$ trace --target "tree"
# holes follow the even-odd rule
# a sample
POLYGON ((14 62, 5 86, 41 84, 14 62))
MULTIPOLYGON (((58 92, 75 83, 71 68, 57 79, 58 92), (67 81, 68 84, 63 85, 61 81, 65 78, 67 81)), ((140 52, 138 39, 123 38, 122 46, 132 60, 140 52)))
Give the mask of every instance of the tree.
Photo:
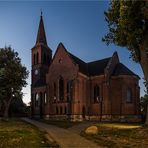
POLYGON ((21 60, 18 56, 18 53, 14 51, 11 47, 6 47, 4 48, 0 48, 0 102, 3 104, 4 112, 3 114, 4 118, 8 118, 8 113, 10 105, 11 102, 14 97, 21 94, 22 87, 26 86, 27 84, 26 80, 29 74, 26 68, 26 67, 21 64, 21 60))
MULTIPOLYGON (((107 43, 108 46, 111 42, 119 46, 123 47, 127 47, 131 54, 132 59, 140 64, 142 68, 146 82, 146 86, 147 92, 148 94, 148 8, 147 10, 148 5, 148 1, 146 0, 139 1, 133 0, 127 0, 129 1, 123 0, 119 0, 121 1, 116 0, 112 0, 108 9, 104 14, 105 14, 105 18, 108 24, 109 31, 104 37, 102 40, 107 43)), ((148 119, 147 117, 146 124, 148 124, 148 119)))
POLYGON ((23 102, 22 97, 23 94, 21 94, 18 96, 13 97, 13 98, 10 105, 9 110, 9 114, 11 117, 26 116, 28 115, 28 109, 27 105, 23 102))
POLYGON ((140 98, 140 101, 141 111, 144 121, 146 117, 147 108, 148 102, 148 95, 146 93, 144 96, 140 98))

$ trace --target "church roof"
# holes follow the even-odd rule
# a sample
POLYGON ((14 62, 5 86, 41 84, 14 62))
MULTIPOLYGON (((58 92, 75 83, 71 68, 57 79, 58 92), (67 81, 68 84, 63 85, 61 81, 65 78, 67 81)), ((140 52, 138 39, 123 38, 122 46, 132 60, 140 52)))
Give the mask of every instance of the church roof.
POLYGON ((88 67, 89 75, 92 76, 104 74, 104 70, 106 67, 108 63, 111 58, 110 56, 109 58, 107 58, 100 60, 95 61, 87 63, 88 67))
POLYGON ((68 52, 68 53, 74 62, 74 63, 79 65, 79 69, 81 73, 82 72, 84 74, 88 75, 88 72, 87 63, 85 63, 85 62, 74 55, 68 52))
MULTIPOLYGON (((104 74, 104 70, 106 67, 111 58, 111 57, 100 60, 89 62, 87 63, 80 59, 74 55, 68 52, 68 53, 73 60, 74 62, 75 63, 79 65, 79 68, 80 72, 88 76, 94 76, 104 74)), ((130 75, 139 76, 134 73, 124 65, 122 63, 118 63, 115 68, 112 74, 113 75, 115 76, 120 75, 130 75)))
POLYGON ((82 72, 84 74, 89 75, 87 76, 92 76, 99 75, 104 73, 104 69, 105 69, 108 63, 111 58, 110 56, 110 58, 106 58, 104 59, 91 62, 87 63, 83 61, 77 57, 70 53, 69 54, 71 58, 72 58, 75 63, 79 65, 79 69, 81 73, 82 72))
POLYGON ((115 68, 115 70, 114 70, 112 75, 116 76, 119 75, 132 75, 140 77, 134 73, 124 65, 122 63, 118 63, 115 68))
POLYGON ((41 43, 45 45, 47 45, 46 36, 44 26, 42 15, 41 13, 40 20, 38 31, 36 42, 36 44, 41 43))
MULTIPOLYGON (((87 63, 82 60, 76 56, 66 50, 66 49, 62 43, 61 42, 58 46, 58 48, 61 47, 66 51, 74 63, 78 65, 79 67, 79 71, 84 74, 88 76, 95 76, 104 74, 104 71, 108 64, 111 59, 113 58, 114 54, 118 54, 115 52, 112 57, 110 57, 103 59, 95 61, 89 62, 87 63)), ((117 65, 116 65, 112 74, 112 75, 116 76, 119 75, 130 75, 139 76, 137 75, 130 70, 124 65, 121 63, 117 63, 117 65)))

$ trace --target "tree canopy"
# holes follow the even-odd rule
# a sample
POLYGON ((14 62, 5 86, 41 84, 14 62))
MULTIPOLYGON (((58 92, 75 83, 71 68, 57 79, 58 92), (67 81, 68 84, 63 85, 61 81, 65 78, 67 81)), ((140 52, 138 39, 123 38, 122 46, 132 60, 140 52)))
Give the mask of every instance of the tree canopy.
POLYGON ((121 1, 116 0, 112 0, 109 7, 108 11, 105 12, 105 18, 108 24, 109 30, 109 31, 105 36, 103 39, 107 44, 114 43, 117 45, 124 47, 127 47, 131 52, 131 54, 134 60, 139 62, 141 58, 140 54, 141 46, 144 46, 145 43, 148 39, 147 40, 148 28, 148 1, 144 0, 140 1, 132 0, 125 1, 127 0, 119 0, 121 1))
POLYGON ((0 48, 0 101, 4 106, 5 110, 4 113, 5 115, 3 116, 8 116, 8 111, 12 98, 16 96, 21 94, 22 87, 25 87, 27 84, 26 80, 28 76, 29 72, 27 71, 26 67, 21 64, 21 60, 18 56, 18 53, 14 51, 11 47, 6 47, 4 48, 0 48))
POLYGON ((140 103, 141 107, 141 111, 144 117, 145 118, 147 110, 148 100, 148 95, 146 93, 142 98, 141 96, 140 103))

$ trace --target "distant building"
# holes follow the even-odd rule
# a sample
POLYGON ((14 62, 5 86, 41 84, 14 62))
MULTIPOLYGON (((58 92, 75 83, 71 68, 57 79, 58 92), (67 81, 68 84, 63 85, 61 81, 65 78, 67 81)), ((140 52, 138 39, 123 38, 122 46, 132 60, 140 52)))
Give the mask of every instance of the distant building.
POLYGON ((31 97, 32 117, 64 119, 79 120, 119 120, 134 120, 138 119, 139 111, 140 111, 139 104, 139 77, 130 70, 124 65, 120 63, 117 52, 113 53, 111 57, 87 63, 83 61, 79 58, 68 52, 61 42, 58 46, 55 54, 52 58, 52 50, 48 47, 44 28, 43 19, 41 15, 40 22, 37 37, 36 43, 32 50, 32 74, 31 97))

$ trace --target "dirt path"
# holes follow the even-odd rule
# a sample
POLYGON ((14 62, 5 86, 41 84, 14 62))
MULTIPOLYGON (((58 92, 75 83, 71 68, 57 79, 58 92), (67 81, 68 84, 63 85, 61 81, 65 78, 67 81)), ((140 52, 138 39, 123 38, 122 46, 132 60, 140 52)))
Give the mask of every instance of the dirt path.
POLYGON ((63 148, 73 148, 71 147, 80 148, 101 148, 94 143, 88 140, 87 140, 79 135, 73 132, 71 131, 73 130, 68 130, 61 128, 51 125, 43 123, 33 120, 27 118, 23 118, 23 120, 32 124, 36 126, 41 130, 46 131, 58 144, 63 148))

